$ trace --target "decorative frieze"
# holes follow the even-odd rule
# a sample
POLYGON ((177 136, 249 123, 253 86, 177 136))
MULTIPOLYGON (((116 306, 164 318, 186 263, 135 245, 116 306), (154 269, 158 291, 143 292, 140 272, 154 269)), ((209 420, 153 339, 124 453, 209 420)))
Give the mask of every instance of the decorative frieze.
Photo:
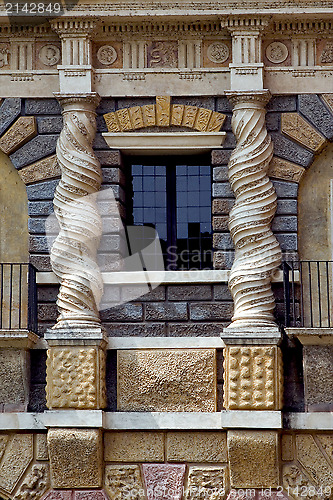
POLYGON ((303 146, 312 150, 313 152, 318 153, 324 146, 326 142, 326 138, 319 133, 313 126, 300 115, 297 113, 283 113, 281 121, 281 129, 283 133, 303 146))
POLYGON ((224 402, 226 409, 233 410, 278 410, 282 408, 283 383, 283 377, 282 356, 280 348, 276 346, 229 346, 225 348, 224 363, 224 402))
POLYGON ((31 71, 33 68, 33 56, 34 40, 11 40, 10 45, 10 69, 14 71, 31 71))
POLYGON ((268 173, 269 177, 271 177, 288 181, 295 182, 299 183, 306 170, 304 167, 298 165, 278 157, 274 156, 270 164, 268 173))
POLYGON ((179 43, 178 50, 179 57, 179 61, 178 68, 188 68, 190 69, 195 68, 199 68, 202 66, 201 61, 201 54, 202 40, 182 40, 177 43, 179 43))

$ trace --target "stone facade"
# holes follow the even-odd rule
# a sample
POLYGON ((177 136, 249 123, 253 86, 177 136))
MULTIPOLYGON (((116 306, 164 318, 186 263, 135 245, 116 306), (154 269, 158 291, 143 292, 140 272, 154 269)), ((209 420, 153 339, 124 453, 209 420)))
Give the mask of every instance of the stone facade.
MULTIPOLYGON (((245 498, 331 498, 333 489, 332 357, 331 256, 333 103, 329 85, 333 69, 332 6, 329 2, 244 2, 157 2, 79 2, 44 17, 25 12, 24 21, 0 10, 0 213, 0 500, 184 500, 245 498), (211 208, 211 229, 204 229, 211 240, 208 269, 150 271, 144 251, 134 252, 128 228, 134 221, 132 210, 134 191, 130 162, 145 157, 180 155, 189 166, 202 161, 211 167, 211 199, 204 199, 211 208), (129 271, 127 266, 139 256, 143 271, 129 271)), ((168 206, 169 236, 184 214, 168 206)), ((177 199, 169 162, 167 199, 177 199)), ((197 214, 193 201, 202 195, 191 188, 187 194, 189 210, 197 214)), ((146 184, 140 194, 151 193, 146 184)))

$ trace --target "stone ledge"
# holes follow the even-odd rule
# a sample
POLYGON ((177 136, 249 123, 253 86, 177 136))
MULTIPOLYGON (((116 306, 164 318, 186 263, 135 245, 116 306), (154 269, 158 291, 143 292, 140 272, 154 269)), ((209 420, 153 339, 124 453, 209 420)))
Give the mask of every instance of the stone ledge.
POLYGON ((300 341, 302 345, 333 345, 333 328, 286 328, 286 332, 288 336, 292 338, 296 337, 300 341))
POLYGON ((284 415, 284 428, 295 430, 326 430, 333 431, 333 412, 309 412, 305 413, 288 413, 284 415))

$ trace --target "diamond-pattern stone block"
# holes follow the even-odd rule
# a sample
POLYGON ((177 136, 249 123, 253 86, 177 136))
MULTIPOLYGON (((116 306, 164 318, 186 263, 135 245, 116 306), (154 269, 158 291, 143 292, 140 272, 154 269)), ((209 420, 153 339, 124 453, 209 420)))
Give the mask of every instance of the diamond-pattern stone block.
POLYGON ((283 379, 282 360, 282 356, 280 348, 276 346, 229 346, 225 349, 224 372, 224 402, 226 409, 255 410, 278 410, 282 408, 283 379))

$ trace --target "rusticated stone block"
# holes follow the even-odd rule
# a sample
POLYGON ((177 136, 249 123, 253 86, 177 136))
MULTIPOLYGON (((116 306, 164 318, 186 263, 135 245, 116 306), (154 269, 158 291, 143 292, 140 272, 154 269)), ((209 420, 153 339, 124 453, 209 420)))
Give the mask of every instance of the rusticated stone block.
POLYGON ((296 451, 298 460, 314 484, 321 485, 324 487, 329 487, 333 488, 333 467, 324 456, 318 445, 315 441, 312 435, 305 435, 298 434, 296 437, 296 451))
POLYGON ((107 465, 105 471, 105 488, 111 500, 125 500, 126 498, 130 498, 134 500, 145 500, 145 496, 139 466, 133 465, 125 465, 121 466, 115 465, 107 465))
POLYGON ((216 408, 216 359, 215 350, 211 349, 181 350, 175 349, 171 350, 122 350, 118 351, 118 410, 123 411, 195 411, 214 412, 216 408))
POLYGON ((228 446, 231 488, 276 488, 279 484, 279 463, 278 436, 277 432, 271 431, 245 431, 228 431, 228 446))
POLYGON ((26 476, 23 481, 20 485, 20 487, 13 498, 13 500, 40 500, 42 496, 50 487, 50 473, 48 464, 39 464, 35 463, 30 472, 26 476))
POLYGON ((103 473, 102 460, 102 434, 100 430, 56 429, 51 429, 48 433, 48 440, 50 460, 52 486, 55 488, 97 488, 102 486, 102 477, 103 473))
POLYGON ((38 135, 31 140, 26 144, 21 147, 16 151, 9 156, 14 166, 18 169, 24 167, 32 162, 37 161, 47 156, 51 155, 55 152, 58 135, 38 135))
POLYGON ((272 132, 271 135, 273 140, 274 146, 274 154, 284 159, 298 164, 304 167, 308 167, 312 163, 314 156, 313 152, 309 151, 300 145, 296 143, 288 138, 277 132, 272 132))
POLYGON ((146 487, 148 500, 155 500, 159 496, 165 500, 181 500, 182 496, 184 479, 186 467, 185 465, 178 465, 162 464, 158 465, 152 464, 144 464, 142 467, 144 480, 146 487))
POLYGON ((0 402, 5 405, 12 404, 21 405, 23 410, 26 406, 29 398, 29 379, 28 375, 29 371, 29 354, 26 350, 12 349, 2 349, 0 352, 0 402))
POLYGON ((308 411, 314 410, 321 411, 333 410, 333 346, 326 345, 328 346, 304 346, 303 349, 304 386, 305 400, 306 407, 308 411))
POLYGON ((225 467, 212 466, 208 467, 191 466, 189 470, 185 499, 188 500, 201 500, 205 498, 212 500, 222 500, 226 497, 227 491, 227 468, 225 467))
POLYGON ((116 462, 160 462, 164 461, 164 438, 163 433, 155 432, 107 432, 104 436, 104 455, 105 461, 116 462))
POLYGON ((280 179, 292 182, 296 182, 299 183, 302 177, 305 172, 305 168, 283 159, 277 157, 273 157, 269 167, 268 175, 273 178, 280 179))
POLYGON ((230 346, 225 349, 224 354, 225 358, 224 365, 224 402, 226 409, 257 410, 277 410, 282 408, 283 381, 282 357, 280 348, 276 346, 230 346))
POLYGON ((59 182, 57 178, 56 180, 52 180, 46 181, 31 185, 26 188, 29 201, 36 200, 53 200, 54 196, 55 190, 59 182))
POLYGON ((283 133, 300 144, 310 149, 315 152, 318 152, 322 149, 326 142, 326 138, 321 135, 314 127, 297 113, 286 113, 282 115, 282 126, 281 128, 283 133))
POLYGON ((0 466, 0 488, 10 495, 14 490, 22 476, 28 467, 33 458, 33 434, 13 434, 2 446, 6 445, 2 458, 0 466))
POLYGON ((21 113, 21 98, 7 98, 2 104, 0 108, 0 136, 8 128, 21 113))
POLYGON ((20 117, 0 139, 0 148, 4 153, 8 155, 12 153, 17 149, 22 146, 31 139, 36 136, 37 132, 36 122, 35 117, 31 116, 23 116, 25 117, 20 117))
POLYGON ((62 408, 95 409, 104 408, 106 404, 105 387, 105 352, 101 349, 95 346, 87 347, 72 347, 64 346, 62 347, 52 347, 48 350, 47 367, 47 384, 46 388, 48 408, 62 408))
POLYGON ((19 173, 24 183, 28 185, 34 182, 52 178, 57 177, 61 175, 61 170, 59 166, 55 155, 46 158, 41 160, 20 170, 19 173))
POLYGON ((328 139, 331 140, 333 136, 333 114, 326 107, 320 99, 318 95, 312 94, 302 94, 298 96, 299 104, 299 110, 305 117, 307 119, 328 139))
POLYGON ((227 437, 225 432, 199 431, 194 432, 188 431, 184 432, 167 432, 166 451, 166 460, 172 462, 227 462, 227 437))

